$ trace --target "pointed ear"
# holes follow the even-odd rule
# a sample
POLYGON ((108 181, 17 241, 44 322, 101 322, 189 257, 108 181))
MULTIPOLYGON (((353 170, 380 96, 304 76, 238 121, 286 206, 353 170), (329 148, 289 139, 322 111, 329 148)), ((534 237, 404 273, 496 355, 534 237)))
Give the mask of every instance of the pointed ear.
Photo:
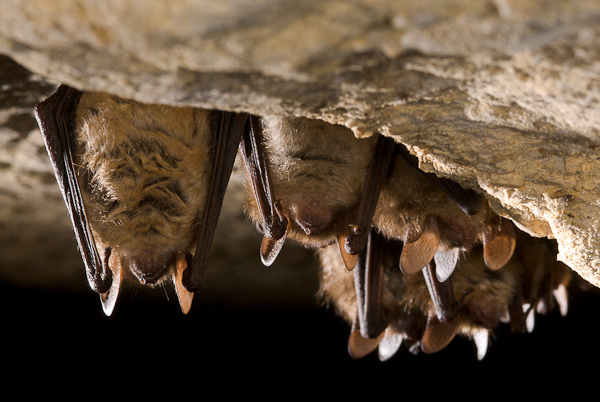
POLYGON ((348 342, 348 352, 351 357, 355 359, 359 359, 364 357, 373 352, 378 346, 380 342, 384 335, 383 331, 378 337, 374 338, 369 338, 363 337, 359 328, 358 319, 357 317, 353 322, 348 342))
POLYGON ((516 234, 513 224, 508 219, 501 218, 499 230, 493 237, 485 236, 484 234, 484 244, 483 248, 484 252, 484 260, 487 267, 492 270, 497 270, 501 268, 509 261, 513 254, 516 246, 516 234))
MULTIPOLYGON (((379 198, 380 193, 383 186, 393 168, 393 164, 398 149, 398 145, 393 139, 377 134, 379 136, 367 171, 365 183, 362 194, 361 200, 359 204, 355 221, 349 226, 352 230, 347 230, 338 234, 338 241, 342 255, 356 255, 362 251, 366 245, 368 235, 370 231, 374 214, 379 198)), ((348 269, 352 269, 351 263, 354 260, 348 256, 344 258, 348 269)))
POLYGON ((400 267, 403 273, 410 275, 417 273, 424 267, 431 262, 438 249, 440 242, 440 236, 437 218, 432 215, 427 216, 421 236, 414 242, 404 244, 400 258, 400 267))
POLYGON ((74 129, 76 108, 82 95, 80 91, 62 84, 54 94, 35 107, 35 113, 55 175, 58 184, 66 205, 72 224, 85 267, 88 282, 91 288, 98 293, 104 293, 111 289, 112 279, 112 272, 104 268, 96 246, 91 228, 88 221, 73 161, 72 148, 75 134, 74 129))
POLYGON ((286 237, 288 220, 284 215, 280 204, 276 198, 271 178, 267 159, 264 147, 264 136, 262 127, 259 117, 250 115, 248 129, 244 131, 240 145, 240 154, 246 168, 261 221, 262 230, 264 237, 261 247, 261 260, 266 265, 272 265, 282 247, 286 237))
POLYGON ((423 352, 428 354, 435 353, 443 349, 453 340, 459 330, 460 319, 457 315, 451 322, 442 322, 438 320, 436 316, 429 316, 424 334, 421 340, 421 348, 423 352))
POLYGON ((206 274, 206 266, 218 220, 221 212, 224 197, 229 181, 242 134, 247 129, 248 115, 244 113, 238 113, 216 111, 212 113, 212 139, 211 143, 212 155, 212 168, 208 190, 208 199, 201 222, 200 232, 192 264, 183 273, 183 284, 188 291, 193 292, 199 290, 206 274))

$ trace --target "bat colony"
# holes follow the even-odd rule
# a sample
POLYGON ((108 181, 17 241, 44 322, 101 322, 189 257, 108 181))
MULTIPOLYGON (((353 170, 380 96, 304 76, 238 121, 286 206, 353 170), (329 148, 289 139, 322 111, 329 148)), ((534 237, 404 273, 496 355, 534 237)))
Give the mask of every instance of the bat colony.
POLYGON ((240 154, 246 168, 248 203, 245 211, 263 235, 259 256, 266 266, 273 263, 287 238, 317 252, 321 262, 319 296, 352 326, 347 349, 356 359, 376 351, 381 361, 392 357, 403 343, 412 352, 434 353, 444 348, 457 334, 474 340, 480 360, 485 354, 489 334, 501 323, 507 323, 513 332, 531 331, 534 312, 545 313, 557 305, 564 316, 571 270, 556 260, 556 252, 550 240, 530 237, 493 212, 484 197, 453 182, 419 171, 416 160, 403 146, 380 134, 358 140, 348 128, 302 118, 260 117, 245 114, 143 104, 100 93, 87 93, 61 84, 55 93, 36 107, 36 115, 74 230, 91 288, 99 294, 104 312, 111 315, 123 280, 154 286, 170 279, 174 285, 183 313, 189 312, 194 293, 201 288, 215 230, 236 155, 240 154))

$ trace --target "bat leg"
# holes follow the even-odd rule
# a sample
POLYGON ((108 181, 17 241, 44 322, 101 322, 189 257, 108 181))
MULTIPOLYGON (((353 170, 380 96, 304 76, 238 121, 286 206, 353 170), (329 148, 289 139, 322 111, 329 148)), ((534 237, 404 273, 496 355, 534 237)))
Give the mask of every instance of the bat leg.
POLYGON ((500 218, 501 220, 498 232, 491 238, 488 236, 484 236, 484 260, 487 267, 492 270, 497 270, 501 268, 509 261, 513 254, 516 246, 516 234, 513 224, 507 219, 500 218))
POLYGON ((403 273, 407 275, 411 275, 419 272, 424 267, 431 262, 438 249, 440 242, 440 234, 437 220, 435 216, 427 216, 423 231, 420 237, 415 241, 409 243, 405 243, 400 258, 400 267, 403 273))

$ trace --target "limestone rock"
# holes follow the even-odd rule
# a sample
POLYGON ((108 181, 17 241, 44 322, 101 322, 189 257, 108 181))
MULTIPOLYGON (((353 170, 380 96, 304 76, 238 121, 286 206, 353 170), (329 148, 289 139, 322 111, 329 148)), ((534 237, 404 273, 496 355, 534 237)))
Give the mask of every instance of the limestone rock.
POLYGON ((445 2, 365 0, 345 1, 237 0, 229 2, 137 0, 88 1, 64 0, 50 2, 6 0, 0 12, 0 53, 7 54, 40 76, 85 90, 102 90, 141 101, 247 111, 252 113, 300 115, 346 125, 360 137, 379 131, 406 145, 420 160, 422 169, 457 181, 486 195, 496 210, 533 235, 557 238, 561 259, 592 284, 600 287, 600 2, 596 0, 473 1, 459 0, 445 2))

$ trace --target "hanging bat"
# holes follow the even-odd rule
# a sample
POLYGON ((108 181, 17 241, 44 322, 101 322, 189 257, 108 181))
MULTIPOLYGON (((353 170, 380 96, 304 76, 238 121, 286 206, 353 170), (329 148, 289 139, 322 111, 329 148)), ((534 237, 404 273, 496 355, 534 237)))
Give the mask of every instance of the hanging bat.
POLYGON ((431 260, 436 259, 438 278, 443 281, 452 274, 460 251, 470 250, 475 244, 483 244, 486 265, 493 270, 500 269, 512 256, 516 243, 514 227, 510 221, 502 218, 492 211, 486 200, 472 190, 464 189, 458 184, 447 179, 441 179, 432 174, 427 174, 418 169, 416 159, 410 155, 404 147, 400 147, 391 176, 382 188, 379 204, 374 217, 373 225, 387 238, 401 240, 404 244, 400 260, 401 269, 408 275, 420 272, 431 260))
MULTIPOLYGON (((351 356, 361 358, 377 349, 380 360, 386 360, 394 356, 403 344, 411 353, 434 353, 443 349, 458 335, 472 339, 477 347, 477 356, 479 360, 485 356, 489 336, 501 323, 509 323, 512 331, 516 333, 522 332, 527 321, 527 331, 533 330, 530 321, 537 305, 537 312, 544 313, 553 309, 556 300, 562 315, 566 313, 567 298, 566 291, 571 273, 567 267, 556 261, 556 253, 545 245, 545 239, 531 239, 520 233, 525 240, 517 245, 517 251, 501 270, 490 270, 484 262, 482 243, 461 254, 451 281, 452 287, 433 296, 431 282, 436 282, 435 287, 444 284, 435 277, 435 259, 429 264, 433 275, 406 275, 399 268, 396 262, 402 250, 403 242, 387 239, 373 230, 365 253, 367 269, 381 272, 380 278, 371 283, 372 274, 365 276, 370 280, 362 281, 346 269, 344 262, 334 246, 317 251, 321 262, 319 295, 325 304, 331 305, 352 326, 347 347, 351 356), (453 312, 447 320, 440 319, 440 310, 450 307, 453 312), (371 315, 362 322, 358 317, 362 315, 371 315), (366 323, 373 331, 369 332, 363 327, 366 323), (521 255, 530 257, 524 260, 521 255)), ((362 255, 355 271, 361 266, 362 255)))
POLYGON ((83 92, 62 84, 53 95, 36 106, 35 112, 57 180, 68 210, 85 267, 89 285, 100 297, 104 313, 112 314, 121 285, 124 280, 155 286, 170 278, 175 285, 182 312, 189 312, 194 292, 201 287, 216 225, 243 130, 247 127, 247 115, 225 112, 144 104, 101 93, 83 92))
POLYGON ((241 153, 246 166, 250 198, 247 209, 248 214, 264 235, 260 255, 265 266, 272 264, 287 238, 309 248, 324 247, 337 241, 350 267, 354 265, 358 254, 364 248, 381 187, 392 164, 396 144, 388 138, 377 134, 365 139, 357 139, 348 128, 306 118, 288 118, 267 116, 261 118, 255 117, 251 119, 251 128, 242 138, 241 153))

